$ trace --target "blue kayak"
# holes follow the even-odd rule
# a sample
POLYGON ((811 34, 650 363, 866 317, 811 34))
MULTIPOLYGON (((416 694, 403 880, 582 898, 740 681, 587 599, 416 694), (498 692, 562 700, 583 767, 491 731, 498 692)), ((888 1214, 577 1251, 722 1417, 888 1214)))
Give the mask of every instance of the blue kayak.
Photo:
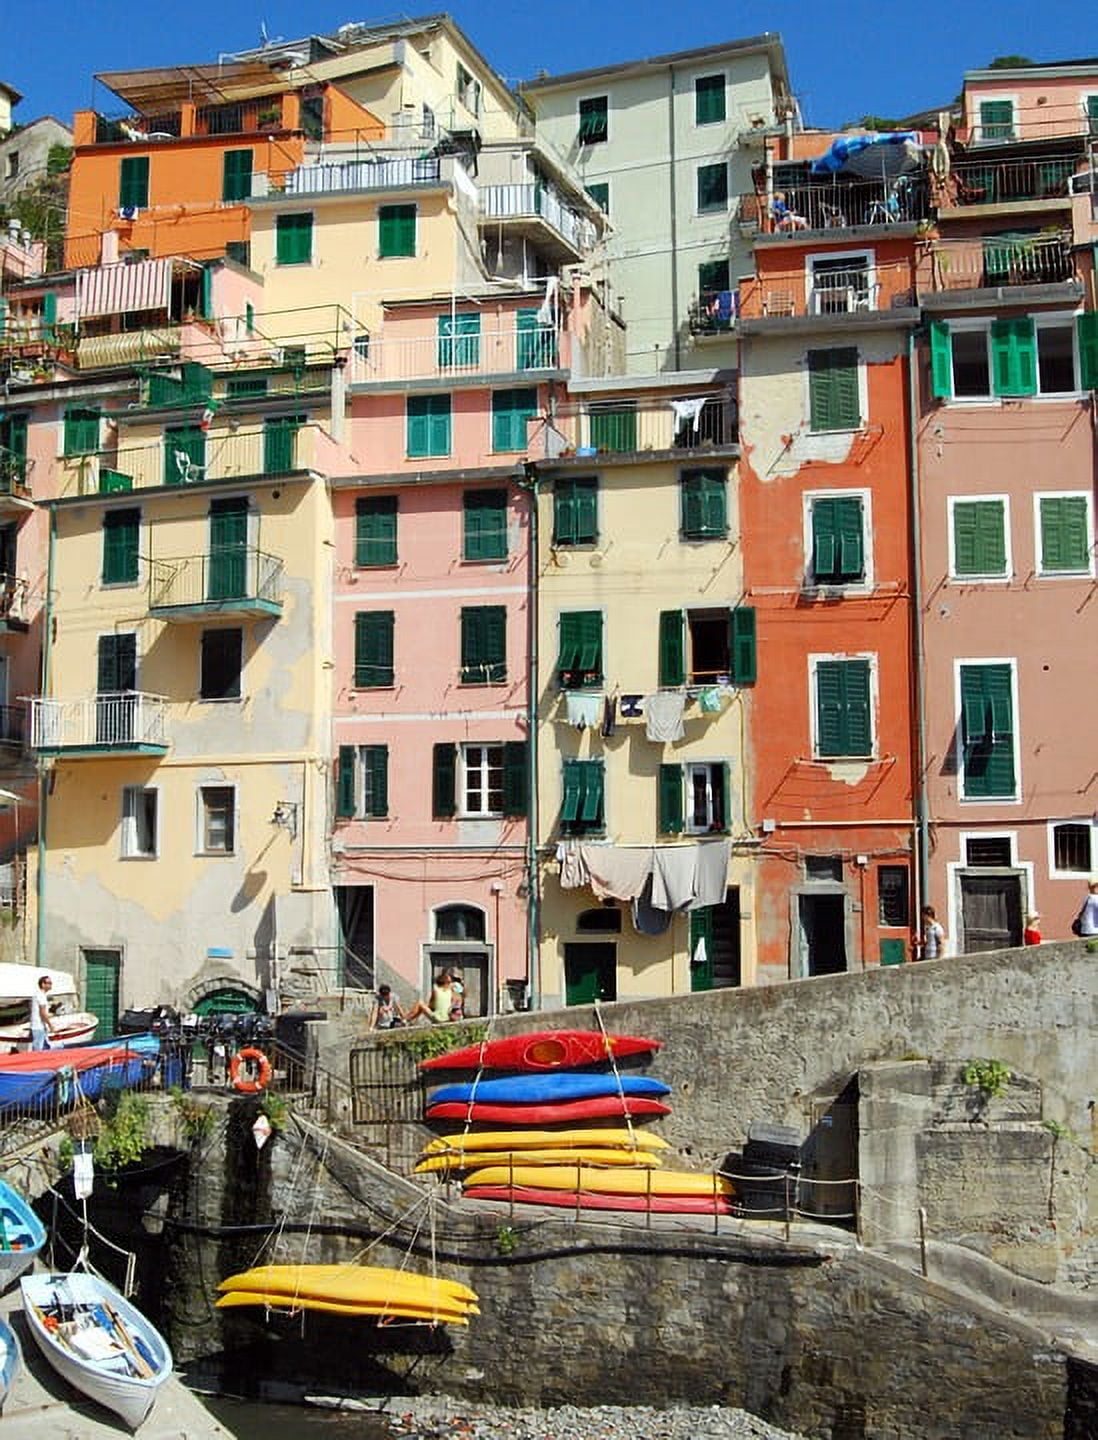
POLYGON ((643 1075, 581 1072, 555 1072, 543 1074, 526 1074, 449 1084, 432 1091, 428 1097, 430 1104, 474 1101, 490 1103, 540 1103, 575 1100, 608 1095, 658 1097, 670 1094, 670 1086, 655 1078, 643 1075))

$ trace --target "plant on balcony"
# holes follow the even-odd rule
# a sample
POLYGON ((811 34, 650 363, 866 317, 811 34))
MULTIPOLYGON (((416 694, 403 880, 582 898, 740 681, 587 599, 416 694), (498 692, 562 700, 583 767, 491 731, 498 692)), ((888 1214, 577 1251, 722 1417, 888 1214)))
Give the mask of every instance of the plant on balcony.
POLYGON ((259 110, 257 116, 257 125, 259 129, 266 129, 279 128, 281 123, 281 111, 279 107, 273 106, 266 106, 259 110))

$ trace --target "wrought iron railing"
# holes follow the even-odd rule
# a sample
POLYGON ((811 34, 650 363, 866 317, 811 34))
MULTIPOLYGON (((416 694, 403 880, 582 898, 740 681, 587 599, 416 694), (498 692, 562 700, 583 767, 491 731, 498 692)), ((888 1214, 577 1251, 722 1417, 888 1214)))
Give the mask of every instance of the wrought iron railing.
POLYGON ((580 251, 588 249, 595 243, 596 235, 595 227, 590 221, 566 205, 552 188, 530 182, 481 187, 479 194, 479 209, 484 220, 514 218, 538 215, 574 249, 580 251))
POLYGON ((524 326, 516 323, 492 329, 463 331, 458 328, 464 317, 458 316, 445 333, 376 339, 362 335, 352 349, 350 377, 353 384, 414 379, 451 378, 488 374, 504 374, 557 368, 560 362, 561 341, 555 324, 549 323, 524 326))
POLYGON ((919 265, 918 284, 922 293, 970 289, 1061 283, 1075 278, 1075 265, 1070 234, 1066 232, 1042 233, 1027 235, 986 236, 971 240, 941 240, 933 243, 919 265))
MULTIPOLYGON (((678 396, 672 401, 596 402, 560 410, 546 426, 550 443, 555 435, 559 443, 547 446, 553 453, 579 456, 604 454, 678 450, 697 451, 736 444, 738 436, 734 405, 726 395, 678 396)), ((542 437, 535 437, 539 450, 542 437)))
POLYGON ((1068 180, 1080 163, 1080 158, 1073 156, 1047 156, 1041 157, 953 161, 949 175, 943 183, 948 203, 960 206, 1010 203, 1068 196, 1068 180))
POLYGON ((271 606, 281 605, 282 594, 283 561, 250 546, 183 557, 160 558, 149 561, 149 606, 152 611, 184 606, 224 606, 228 603, 258 602, 271 606))
POLYGON ((132 691, 99 694, 64 700, 31 698, 31 747, 36 750, 94 749, 124 751, 144 747, 167 748, 167 697, 132 691))
POLYGON ((916 222, 929 216, 929 199, 925 176, 920 173, 891 180, 849 180, 825 184, 805 182, 774 190, 769 198, 757 192, 740 196, 738 215, 741 224, 755 224, 764 233, 781 233, 807 229, 853 229, 916 222))

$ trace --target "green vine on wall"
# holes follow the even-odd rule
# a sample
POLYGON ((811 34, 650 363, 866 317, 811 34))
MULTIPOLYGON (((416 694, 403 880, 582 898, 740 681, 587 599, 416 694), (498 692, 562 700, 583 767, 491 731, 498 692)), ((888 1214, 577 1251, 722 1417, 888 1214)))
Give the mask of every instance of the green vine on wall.
POLYGON ((463 1024, 460 1029, 450 1026, 433 1026, 408 1032, 388 1042, 403 1045, 408 1053, 416 1062, 441 1056, 460 1046, 479 1044, 487 1035, 487 1025, 473 1025, 463 1024))

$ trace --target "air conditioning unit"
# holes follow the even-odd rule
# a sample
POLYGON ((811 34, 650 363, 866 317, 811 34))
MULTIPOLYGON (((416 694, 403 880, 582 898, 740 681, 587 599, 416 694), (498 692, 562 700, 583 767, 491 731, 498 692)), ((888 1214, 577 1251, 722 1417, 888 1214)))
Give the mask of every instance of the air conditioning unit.
POLYGON ((1070 176, 1069 181, 1069 193, 1073 195, 1088 194, 1093 193, 1098 195, 1098 172, 1089 170, 1070 176))

